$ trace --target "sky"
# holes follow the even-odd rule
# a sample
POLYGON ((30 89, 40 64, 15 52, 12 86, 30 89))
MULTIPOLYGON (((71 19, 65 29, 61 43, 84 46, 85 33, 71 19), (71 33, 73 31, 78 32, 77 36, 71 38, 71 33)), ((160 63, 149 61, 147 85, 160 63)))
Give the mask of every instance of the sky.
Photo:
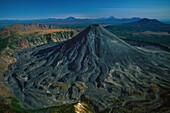
POLYGON ((0 19, 30 19, 51 18, 49 17, 58 18, 65 18, 71 16, 78 18, 96 18, 113 16, 119 18, 125 18, 138 17, 145 18, 166 19, 170 19, 170 0, 0 0, 0 19))

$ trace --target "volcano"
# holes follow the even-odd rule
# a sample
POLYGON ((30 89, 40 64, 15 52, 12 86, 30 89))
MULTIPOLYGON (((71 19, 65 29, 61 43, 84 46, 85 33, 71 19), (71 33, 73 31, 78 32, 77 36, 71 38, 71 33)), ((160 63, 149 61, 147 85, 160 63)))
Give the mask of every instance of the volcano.
POLYGON ((89 26, 72 39, 62 42, 47 44, 23 50, 13 55, 18 61, 9 66, 5 74, 5 81, 12 90, 15 97, 19 99, 24 107, 28 109, 39 109, 59 104, 70 104, 83 101, 84 98, 88 100, 94 112, 101 112, 105 110, 120 106, 127 107, 137 106, 134 109, 138 111, 146 112, 157 108, 162 105, 164 100, 160 98, 161 91, 165 92, 169 91, 170 85, 170 60, 169 53, 166 57, 162 55, 145 52, 132 47, 99 25, 95 24, 89 26))

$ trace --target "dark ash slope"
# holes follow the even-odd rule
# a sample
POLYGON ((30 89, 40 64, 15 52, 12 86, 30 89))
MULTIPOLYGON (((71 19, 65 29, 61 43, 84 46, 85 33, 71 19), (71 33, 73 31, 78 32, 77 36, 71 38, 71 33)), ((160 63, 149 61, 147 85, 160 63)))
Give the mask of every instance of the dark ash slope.
POLYGON ((25 108, 32 109, 37 109, 49 106, 52 106, 59 103, 73 103, 81 101, 82 97, 88 99, 96 112, 105 110, 113 107, 124 106, 126 107, 135 105, 137 111, 147 112, 160 106, 163 102, 159 96, 161 91, 167 91, 170 85, 170 65, 169 55, 167 57, 162 57, 158 54, 154 55, 140 51, 132 47, 118 38, 117 37, 98 25, 91 25, 75 37, 67 41, 59 43, 50 44, 24 50, 14 55, 17 59, 17 62, 9 66, 8 70, 5 75, 6 81, 13 91, 14 95, 20 100, 25 108))

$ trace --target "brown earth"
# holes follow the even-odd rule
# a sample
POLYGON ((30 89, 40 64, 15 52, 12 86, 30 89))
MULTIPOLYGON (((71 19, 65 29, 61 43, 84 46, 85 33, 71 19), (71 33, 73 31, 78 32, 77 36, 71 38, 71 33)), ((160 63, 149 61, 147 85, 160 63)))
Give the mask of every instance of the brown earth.
POLYGON ((37 32, 41 34, 48 34, 62 31, 71 31, 71 30, 64 28, 58 28, 56 29, 42 30, 29 30, 31 31, 18 32, 21 34, 32 34, 36 32, 37 32))

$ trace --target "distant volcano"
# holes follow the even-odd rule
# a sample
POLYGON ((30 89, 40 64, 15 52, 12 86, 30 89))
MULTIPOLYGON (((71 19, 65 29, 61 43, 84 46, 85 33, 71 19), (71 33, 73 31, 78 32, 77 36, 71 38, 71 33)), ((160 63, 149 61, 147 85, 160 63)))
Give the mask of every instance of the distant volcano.
POLYGON ((132 24, 136 25, 134 24, 139 25, 144 25, 149 24, 150 26, 150 24, 154 25, 158 25, 158 26, 162 25, 166 25, 165 24, 161 22, 156 19, 149 19, 145 18, 138 21, 129 23, 126 24, 132 24))
POLYGON ((165 31, 163 32, 167 31, 165 32, 170 32, 170 25, 168 24, 163 23, 156 19, 151 19, 143 18, 145 19, 141 19, 141 20, 129 23, 121 24, 123 25, 120 27, 124 28, 123 27, 127 29, 132 29, 134 31, 165 31))
POLYGON ((25 108, 32 109, 38 109, 54 105, 60 103, 64 104, 67 103, 73 103, 78 102, 85 98, 89 100, 95 112, 97 112, 119 106, 137 106, 137 110, 148 111, 159 107, 162 103, 161 97, 159 97, 162 90, 166 91, 170 86, 170 60, 167 58, 160 55, 149 54, 134 48, 123 41, 100 26, 95 24, 88 27, 76 36, 70 40, 58 43, 49 44, 27 49, 24 50, 13 55, 17 58, 17 62, 9 66, 8 70, 5 75, 6 81, 13 91, 14 95, 20 100, 25 108))

